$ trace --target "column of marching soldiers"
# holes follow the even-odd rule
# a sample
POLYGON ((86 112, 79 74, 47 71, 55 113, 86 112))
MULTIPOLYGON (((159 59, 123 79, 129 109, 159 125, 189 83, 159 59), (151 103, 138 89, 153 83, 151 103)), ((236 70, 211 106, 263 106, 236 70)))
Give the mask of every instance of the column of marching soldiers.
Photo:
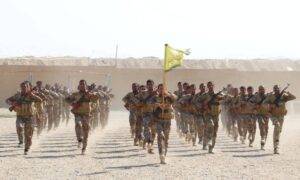
POLYGON ((89 130, 94 130, 98 127, 104 128, 108 122, 111 103, 111 100, 114 96, 106 86, 99 85, 98 87, 93 83, 88 86, 86 80, 81 80, 79 83, 77 92, 70 93, 67 87, 63 87, 56 82, 53 87, 48 84, 46 84, 44 88, 42 81, 37 81, 34 88, 30 81, 25 81, 20 84, 20 91, 6 100, 6 103, 10 105, 9 110, 11 111, 15 111, 17 116, 16 121, 16 129, 20 147, 24 144, 24 154, 26 155, 28 152, 32 143, 32 139, 35 129, 38 137, 44 130, 50 131, 55 129, 64 124, 68 125, 70 118, 70 111, 75 115, 75 130, 78 143, 78 148, 82 148, 82 154, 85 153, 87 144, 88 136, 91 131, 89 130))
POLYGON ((153 153, 153 144, 157 134, 157 139, 160 162, 165 165, 166 159, 171 122, 175 115, 177 133, 194 147, 198 137, 198 144, 202 144, 203 150, 208 150, 208 153, 212 153, 216 142, 219 125, 219 118, 220 116, 223 128, 234 141, 240 140, 241 144, 245 144, 248 139, 249 147, 253 147, 257 126, 258 123, 261 138, 260 142, 261 150, 264 150, 269 130, 269 119, 274 126, 273 139, 274 154, 279 154, 279 141, 284 121, 284 117, 287 113, 286 102, 297 98, 287 90, 289 85, 281 89, 278 85, 274 85, 272 92, 267 93, 264 86, 259 86, 256 93, 252 86, 236 88, 230 85, 218 92, 215 92, 214 83, 210 81, 206 84, 202 83, 199 86, 199 91, 197 94, 195 84, 191 84, 178 82, 178 89, 173 93, 168 92, 160 83, 155 90, 153 80, 148 80, 145 85, 140 85, 136 83, 132 83, 132 91, 125 95, 123 99, 124 105, 130 114, 129 116, 130 132, 133 139, 134 137, 134 146, 140 146, 151 154, 153 153))

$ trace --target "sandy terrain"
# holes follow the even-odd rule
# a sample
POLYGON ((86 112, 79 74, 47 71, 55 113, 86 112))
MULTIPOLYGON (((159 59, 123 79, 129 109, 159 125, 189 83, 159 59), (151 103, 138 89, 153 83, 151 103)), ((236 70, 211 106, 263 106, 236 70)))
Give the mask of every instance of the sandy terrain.
POLYGON ((255 143, 253 149, 235 142, 228 138, 220 129, 215 150, 215 154, 207 154, 207 152, 202 150, 200 146, 193 147, 178 136, 175 130, 175 121, 173 121, 169 148, 169 152, 167 160, 168 165, 160 165, 158 155, 157 146, 155 146, 155 155, 150 155, 139 147, 133 147, 133 142, 129 134, 129 127, 127 117, 127 112, 115 111, 111 113, 110 122, 108 126, 105 130, 98 129, 91 133, 88 146, 87 154, 82 156, 77 146, 74 131, 74 123, 72 120, 68 127, 64 124, 57 129, 48 133, 44 132, 38 139, 34 136, 33 145, 29 155, 23 156, 23 148, 17 148, 17 137, 15 131, 15 117, 6 110, 0 109, 0 179, 142 179, 253 179, 300 179, 300 123, 298 122, 299 116, 288 116, 285 122, 281 139, 280 149, 281 155, 273 155, 271 142, 273 126, 270 127, 271 131, 267 142, 266 151, 259 151, 259 135, 257 134, 255 143))

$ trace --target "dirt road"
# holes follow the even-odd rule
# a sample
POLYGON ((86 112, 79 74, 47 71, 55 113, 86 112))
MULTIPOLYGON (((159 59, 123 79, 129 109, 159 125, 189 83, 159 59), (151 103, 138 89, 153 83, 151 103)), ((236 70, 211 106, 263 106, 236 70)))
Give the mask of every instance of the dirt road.
POLYGON ((167 160, 168 164, 164 165, 159 164, 159 160, 157 147, 155 144, 155 154, 151 155, 147 153, 139 147, 133 146, 133 140, 130 138, 127 112, 112 112, 109 125, 105 130, 98 129, 91 133, 88 144, 88 149, 85 156, 79 154, 82 152, 77 147, 74 129, 74 124, 73 119, 67 127, 64 123, 57 129, 48 133, 44 132, 39 138, 34 137, 32 148, 27 156, 23 156, 23 149, 17 146, 17 138, 15 130, 15 118, 2 108, 0 116, 0 179, 119 179, 300 179, 300 129, 299 116, 287 116, 284 126, 280 144, 280 155, 273 155, 272 144, 272 140, 273 126, 270 127, 270 133, 267 142, 266 151, 259 150, 259 136, 258 131, 253 149, 232 140, 226 136, 222 130, 219 131, 215 150, 215 154, 209 154, 205 151, 201 150, 201 146, 193 147, 178 136, 175 130, 175 121, 173 121, 167 160))

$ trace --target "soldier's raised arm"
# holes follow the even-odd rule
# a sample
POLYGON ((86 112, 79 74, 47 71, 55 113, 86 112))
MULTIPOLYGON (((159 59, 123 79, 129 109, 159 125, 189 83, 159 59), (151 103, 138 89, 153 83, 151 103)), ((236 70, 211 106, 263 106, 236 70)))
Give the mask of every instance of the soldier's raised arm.
POLYGON ((16 98, 18 94, 18 93, 6 99, 5 101, 8 105, 12 105, 16 100, 16 98))
POLYGON ((31 100, 35 102, 42 102, 42 99, 41 98, 34 94, 33 93, 31 90, 28 94, 31 100))
POLYGON ((290 93, 291 92, 287 92, 284 94, 284 98, 286 101, 290 101, 296 99, 296 96, 290 93))

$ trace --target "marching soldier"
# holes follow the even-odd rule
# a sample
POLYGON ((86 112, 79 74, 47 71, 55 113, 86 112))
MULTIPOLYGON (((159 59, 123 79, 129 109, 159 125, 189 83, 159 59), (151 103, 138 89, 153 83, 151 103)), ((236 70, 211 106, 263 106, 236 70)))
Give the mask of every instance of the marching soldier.
POLYGON ((271 120, 274 126, 273 141, 274 150, 274 154, 279 154, 279 143, 280 135, 281 133, 284 120, 284 116, 287 114, 287 110, 285 104, 289 101, 296 99, 296 97, 292 94, 290 92, 286 92, 286 90, 288 86, 286 87, 281 91, 280 92, 280 87, 276 84, 273 88, 273 93, 269 94, 266 101, 270 106, 270 110, 271 120))
POLYGON ((146 91, 142 93, 137 96, 140 101, 142 107, 143 117, 143 132, 144 138, 143 147, 144 149, 147 143, 147 147, 148 153, 152 154, 153 152, 153 143, 155 138, 156 132, 156 123, 155 123, 153 118, 154 106, 154 99, 157 94, 157 91, 154 91, 153 86, 154 88, 154 84, 153 80, 147 80, 146 85, 147 91, 146 91))
POLYGON ((238 135, 240 136, 240 140, 242 141, 243 135, 243 129, 237 127, 242 127, 242 122, 239 116, 240 106, 240 99, 238 95, 238 90, 237 88, 233 88, 232 91, 232 95, 230 99, 230 101, 228 105, 229 107, 230 119, 227 120, 231 121, 231 127, 234 141, 237 141, 238 135))
POLYGON ((245 142, 247 134, 248 128, 247 117, 247 113, 246 100, 247 102, 246 88, 243 86, 241 86, 240 89, 239 102, 240 100, 240 119, 241 123, 239 124, 238 125, 239 132, 241 131, 243 132, 243 136, 241 137, 240 138, 242 144, 245 144, 245 142))
POLYGON ((247 123, 248 135, 249 143, 249 147, 253 147, 253 143, 255 139, 256 129, 256 118, 254 113, 255 111, 255 98, 253 92, 253 88, 252 86, 248 86, 247 89, 247 98, 245 102, 244 100, 245 110, 246 114, 245 119, 247 123))
MULTIPOLYGON (((181 121, 180 114, 180 104, 179 106, 178 101, 175 101, 174 104, 175 113, 176 127, 178 129, 176 129, 179 134, 180 132, 180 125, 181 121)), ((180 99, 183 93, 183 90, 182 83, 180 82, 177 83, 178 90, 174 91, 174 93, 177 97, 177 100, 180 99)))
POLYGON ((194 96, 195 92, 194 84, 189 86, 187 86, 185 93, 178 101, 181 106, 181 113, 182 127, 182 131, 184 134, 186 138, 186 141, 190 142, 192 139, 194 145, 195 142, 194 125, 194 119, 193 115, 194 111, 194 108, 192 104, 192 100, 194 96))
POLYGON ((139 86, 137 83, 133 83, 132 86, 132 92, 127 93, 122 99, 125 104, 124 107, 129 111, 129 115, 130 133, 132 138, 134 137, 136 125, 137 119, 136 111, 136 107, 134 99, 137 97, 134 97, 138 94, 138 90, 139 86))
POLYGON ((168 144, 169 136, 171 125, 171 120, 173 117, 173 110, 172 105, 175 101, 176 97, 165 90, 163 84, 159 84, 158 87, 158 96, 155 97, 155 108, 154 117, 157 122, 157 137, 158 147, 160 159, 161 164, 165 164, 165 157, 167 153, 168 144))
POLYGON ((25 140, 25 146, 24 153, 26 156, 28 152, 32 143, 33 129, 34 103, 37 102, 42 102, 42 99, 35 95, 34 95, 30 89, 29 84, 23 81, 20 85, 21 91, 22 92, 18 93, 11 97, 6 100, 6 101, 10 106, 9 110, 12 111, 14 110, 17 114, 16 127, 17 132, 19 141, 19 145, 23 145, 23 134, 24 132, 25 140))
MULTIPOLYGON (((66 99, 63 99, 62 110, 63 111, 62 114, 62 118, 66 120, 66 125, 68 125, 70 117, 70 107, 66 101, 64 100, 66 99)), ((61 94, 65 97, 68 97, 70 94, 69 90, 65 85, 62 92, 61 90, 61 94)))
MULTIPOLYGON (((137 142, 139 142, 139 145, 142 146, 143 146, 143 142, 144 138, 142 133, 143 129, 143 116, 142 105, 141 107, 140 102, 137 98, 137 101, 135 100, 137 102, 136 105, 136 119, 135 136, 134 145, 137 145, 137 142)), ((145 87, 144 85, 140 85, 139 88, 138 93, 141 94, 145 92, 145 87)))
POLYGON ((91 105, 93 100, 99 99, 99 97, 95 94, 91 93, 87 91, 87 84, 85 80, 80 80, 79 83, 78 90, 80 91, 73 93, 65 99, 72 107, 72 110, 71 110, 75 117, 75 126, 76 134, 78 142, 78 147, 81 147, 81 143, 82 145, 82 154, 85 154, 86 149, 87 145, 89 130, 89 124, 91 109, 91 105))
POLYGON ((255 95, 255 101, 256 103, 255 108, 255 112, 257 120, 259 125, 261 140, 261 150, 264 150, 264 148, 266 141, 268 133, 269 114, 269 105, 266 103, 265 103, 267 96, 267 94, 265 94, 265 89, 263 86, 259 86, 258 91, 255 95))
POLYGON ((192 104, 193 104, 196 111, 195 112, 194 118, 195 120, 195 138, 196 138, 198 134, 198 144, 200 144, 203 142, 204 134, 205 123, 204 114, 205 109, 204 108, 204 103, 205 97, 206 87, 204 83, 199 84, 199 88, 200 92, 196 94, 192 100, 192 104))
POLYGON ((224 99, 223 95, 220 93, 223 91, 221 91, 217 93, 214 92, 214 85, 211 81, 207 83, 208 91, 206 94, 205 105, 207 110, 206 113, 205 119, 207 123, 207 133, 206 137, 207 143, 209 147, 209 153, 213 153, 213 149, 215 145, 216 141, 217 133, 219 125, 220 104, 220 101, 224 99))

